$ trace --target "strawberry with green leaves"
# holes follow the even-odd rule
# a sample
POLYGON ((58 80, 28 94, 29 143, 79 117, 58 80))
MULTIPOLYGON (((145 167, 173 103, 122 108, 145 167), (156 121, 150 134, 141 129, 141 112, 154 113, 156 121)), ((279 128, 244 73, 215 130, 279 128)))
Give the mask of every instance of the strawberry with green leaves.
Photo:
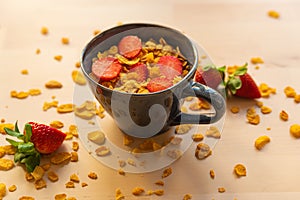
POLYGON ((247 62, 245 65, 237 68, 233 73, 228 76, 228 79, 225 85, 226 88, 232 95, 240 97, 253 99, 256 98, 260 98, 261 94, 255 82, 251 76, 247 73, 247 62))
POLYGON ((15 125, 15 129, 13 130, 5 128, 5 132, 9 135, 18 138, 18 142, 9 138, 6 138, 7 141, 17 149, 17 151, 14 156, 14 161, 17 163, 25 164, 26 169, 28 172, 32 172, 36 166, 40 164, 41 154, 48 154, 52 153, 58 149, 64 141, 66 134, 52 127, 46 125, 33 122, 25 123, 25 127, 23 133, 20 133, 17 123, 15 125))

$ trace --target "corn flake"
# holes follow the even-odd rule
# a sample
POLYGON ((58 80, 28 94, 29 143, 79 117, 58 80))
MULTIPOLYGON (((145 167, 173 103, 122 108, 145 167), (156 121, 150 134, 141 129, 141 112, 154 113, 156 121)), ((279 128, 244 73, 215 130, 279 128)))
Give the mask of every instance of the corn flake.
POLYGON ((66 188, 75 188, 75 186, 74 182, 70 181, 66 182, 68 183, 65 183, 66 188))
POLYGON ((188 124, 182 124, 177 126, 176 125, 175 132, 177 134, 184 134, 188 132, 192 127, 192 125, 188 124))
POLYGON ((221 135, 219 129, 215 126, 210 126, 209 129, 208 128, 205 134, 207 137, 212 137, 217 139, 221 138, 221 135))
POLYGON ((232 106, 230 109, 231 112, 235 114, 239 112, 240 110, 238 106, 232 106))
POLYGON ((142 195, 145 191, 143 188, 139 187, 135 187, 134 189, 133 187, 132 194, 136 196, 142 195))
POLYGON ((45 172, 43 168, 39 166, 36 166, 31 174, 37 182, 39 180, 43 178, 41 177, 43 177, 45 172))
POLYGON ((4 158, 0 158, 0 171, 7 171, 13 168, 14 166, 14 161, 9 159, 4 158))
POLYGON ((76 152, 71 152, 71 160, 69 161, 73 162, 77 162, 78 160, 78 153, 76 152))
POLYGON ((53 80, 51 80, 45 83, 45 87, 49 89, 58 88, 62 88, 63 87, 62 83, 58 82, 60 81, 53 80))
POLYGON ((28 75, 28 70, 27 69, 23 69, 22 71, 21 69, 21 74, 24 75, 28 75))
POLYGON ((290 126, 290 131, 291 135, 295 137, 296 138, 300 138, 300 125, 298 124, 294 124, 290 126))
POLYGON ((69 44, 69 38, 65 37, 62 37, 61 40, 62 44, 66 45, 69 44))
POLYGON ((35 180, 34 186, 35 184, 35 188, 39 190, 40 189, 45 188, 47 185, 45 180, 44 179, 40 179, 36 181, 35 180))
POLYGON ((63 122, 56 120, 54 121, 52 121, 49 125, 54 128, 59 129, 63 128, 64 126, 63 122))
POLYGON ((42 33, 40 34, 46 35, 50 32, 49 31, 47 27, 43 26, 40 31, 42 33))
POLYGON ((197 146, 197 147, 195 151, 195 157, 200 160, 201 160, 206 158, 212 154, 212 152, 210 148, 207 144, 203 143, 199 143, 197 146))
POLYGON ((0 183, 0 199, 1 199, 6 196, 6 185, 4 183, 0 183))
POLYGON ((89 140, 99 145, 103 144, 105 140, 105 135, 102 131, 98 130, 97 131, 93 131, 88 133, 87 136, 89 140))
POLYGON ((209 172, 210 177, 213 179, 215 178, 215 174, 214 170, 211 169, 209 172))
POLYGON ((56 199, 54 200, 66 200, 67 199, 67 195, 64 193, 60 193, 62 194, 56 194, 54 198, 56 199))
POLYGON ((219 193, 223 193, 227 190, 223 187, 219 187, 218 190, 219 193))
POLYGON ((23 99, 27 98, 29 95, 29 93, 27 92, 22 91, 18 92, 14 90, 10 92, 10 94, 12 98, 23 99))
POLYGON ((51 158, 50 160, 52 164, 58 165, 70 160, 71 158, 71 154, 67 152, 60 152, 56 154, 52 157, 51 158))
POLYGON ((90 172, 88 175, 88 176, 90 179, 94 179, 94 180, 98 178, 97 174, 94 172, 90 172))
POLYGON ((57 174, 53 171, 49 171, 47 174, 48 179, 52 182, 54 182, 58 181, 59 178, 57 174))
POLYGON ((63 55, 55 55, 54 58, 55 60, 60 61, 61 61, 63 57, 61 56, 63 55))
POLYGON ((185 194, 183 198, 183 200, 191 200, 192 199, 192 195, 190 194, 185 194))
POLYGON ((56 108, 58 105, 58 101, 55 100, 51 102, 44 102, 43 107, 43 111, 46 111, 51 108, 54 107, 56 108))
POLYGON ((263 64, 264 62, 262 58, 258 57, 255 57, 251 58, 251 63, 254 64, 263 64))
POLYGON ((172 168, 170 167, 168 168, 166 168, 163 172, 162 176, 160 177, 165 178, 171 175, 172 173, 172 168))
POLYGON ((196 133, 192 135, 192 138, 194 142, 199 142, 203 140, 204 138, 203 134, 199 133, 196 133))
POLYGON ((294 98, 296 96, 296 92, 295 89, 289 86, 288 86, 284 88, 284 92, 286 96, 286 97, 290 98, 294 98))
POLYGON ((70 177, 70 181, 77 183, 81 182, 80 181, 79 177, 75 174, 72 174, 70 177))
POLYGON ((73 70, 72 73, 72 78, 74 82, 80 85, 84 85, 86 84, 86 80, 83 74, 78 70, 73 70))
POLYGON ((282 121, 287 121, 289 117, 288 113, 286 111, 282 110, 280 113, 280 119, 284 120, 282 121))
POLYGON ((294 96, 294 102, 296 103, 300 103, 300 94, 298 94, 294 96))
POLYGON ((21 200, 35 200, 35 198, 30 196, 22 196, 18 199, 21 200))
POLYGON ((116 189, 115 194, 115 200, 121 200, 125 199, 125 197, 122 193, 120 189, 118 189, 120 188, 116 189))
POLYGON ((271 11, 268 11, 268 16, 272 18, 276 19, 280 18, 280 16, 279 12, 273 10, 269 10, 271 11))
POLYGON ((75 105, 70 103, 68 104, 62 104, 57 107, 57 112, 60 113, 69 113, 74 111, 75 105))
MULTIPOLYGON (((11 185, 8 189, 9 192, 13 192, 17 190, 17 186, 13 184, 14 185, 11 185)), ((0 194, 0 196, 1 196, 1 195, 0 194)))
POLYGON ((72 142, 72 147, 73 151, 78 151, 79 147, 79 143, 75 141, 72 142))
POLYGON ((106 156, 110 154, 110 149, 108 147, 101 145, 103 146, 99 146, 95 151, 96 155, 99 156, 106 156))
POLYGON ((271 108, 266 106, 262 106, 261 108, 261 112, 264 114, 268 114, 272 112, 272 109, 271 108))
POLYGON ((261 150, 265 145, 271 141, 269 137, 265 135, 263 136, 258 137, 255 141, 255 146, 257 150, 261 150))
POLYGON ((246 176, 247 173, 246 168, 243 164, 237 164, 236 166, 235 164, 234 170, 235 174, 239 177, 242 176, 246 176))

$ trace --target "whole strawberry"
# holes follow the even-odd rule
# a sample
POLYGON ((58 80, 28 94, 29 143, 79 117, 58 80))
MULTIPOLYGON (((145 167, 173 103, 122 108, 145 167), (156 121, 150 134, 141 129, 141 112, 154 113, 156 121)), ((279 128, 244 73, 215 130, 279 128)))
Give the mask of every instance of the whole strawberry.
POLYGON ((5 138, 11 145, 15 147, 17 151, 14 156, 14 162, 18 163, 25 164, 26 170, 31 173, 37 165, 38 166, 40 163, 41 154, 48 154, 53 152, 59 148, 66 136, 66 134, 56 129, 49 126, 32 122, 26 123, 23 133, 20 132, 18 128, 17 122, 16 122, 14 130, 9 129, 4 127, 5 132, 10 136, 17 137, 18 141, 13 140, 9 138, 5 138))
POLYGON ((29 122, 29 125, 30 123, 32 129, 32 133, 31 140, 35 147, 37 151, 43 154, 48 154, 52 153, 60 147, 64 140, 66 136, 66 134, 57 129, 54 128, 46 125, 33 122, 29 122))
POLYGON ((232 95, 240 97, 253 99, 256 98, 260 98, 261 94, 255 82, 251 76, 247 73, 247 64, 245 64, 245 65, 238 68, 231 74, 229 75, 228 80, 226 83, 226 89, 230 91, 232 95))
POLYGON ((216 68, 215 66, 212 66, 208 65, 210 66, 200 67, 196 70, 195 77, 195 81, 204 85, 206 85, 214 89, 218 89, 217 88, 223 81, 224 75, 224 71, 225 67, 216 68))

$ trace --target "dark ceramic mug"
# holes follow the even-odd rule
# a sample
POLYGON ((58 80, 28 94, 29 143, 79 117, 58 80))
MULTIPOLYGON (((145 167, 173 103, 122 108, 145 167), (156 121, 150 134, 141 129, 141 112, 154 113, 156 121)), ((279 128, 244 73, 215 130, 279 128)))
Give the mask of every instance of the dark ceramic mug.
POLYGON ((220 93, 208 87, 192 81, 198 65, 198 56, 197 49, 192 41, 182 33, 174 29, 159 25, 143 23, 134 23, 132 24, 126 24, 109 29, 95 36, 84 48, 81 59, 81 68, 89 84, 91 91, 99 102, 112 117, 119 128, 128 135, 141 138, 148 138, 162 132, 166 131, 172 126, 182 124, 207 124, 214 123, 221 119, 225 112, 225 100, 220 93), (183 55, 192 66, 189 72, 181 81, 170 87, 164 90, 156 92, 144 94, 130 93, 123 92, 110 89, 100 84, 90 76, 92 63, 98 52, 109 49, 113 45, 117 45, 121 38, 128 35, 136 35, 143 41, 147 41, 151 38, 157 41, 163 37, 168 43, 174 47, 178 47, 183 55), (192 96, 204 98, 211 104, 214 109, 214 114, 189 114, 181 112, 180 108, 183 99, 188 96, 192 96))

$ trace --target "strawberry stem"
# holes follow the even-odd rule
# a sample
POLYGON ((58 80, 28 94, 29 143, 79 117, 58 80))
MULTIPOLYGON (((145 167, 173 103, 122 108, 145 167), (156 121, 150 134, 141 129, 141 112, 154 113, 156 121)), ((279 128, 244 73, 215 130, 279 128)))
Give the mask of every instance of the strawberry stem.
POLYGON ((244 65, 237 68, 236 69, 233 73, 228 76, 228 79, 226 83, 225 81, 225 86, 226 90, 232 94, 235 94, 237 90, 241 88, 242 86, 242 82, 239 77, 247 73, 247 63, 244 64, 244 65))

